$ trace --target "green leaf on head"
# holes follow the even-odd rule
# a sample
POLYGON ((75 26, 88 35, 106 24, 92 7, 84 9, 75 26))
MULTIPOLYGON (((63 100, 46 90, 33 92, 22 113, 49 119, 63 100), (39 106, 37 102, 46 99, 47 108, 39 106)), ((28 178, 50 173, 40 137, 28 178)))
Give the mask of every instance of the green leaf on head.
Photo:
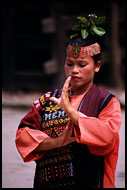
POLYGON ((97 25, 102 24, 105 20, 105 16, 103 17, 99 17, 95 19, 94 20, 94 24, 97 25))
POLYGON ((94 32, 95 33, 99 36, 101 36, 105 34, 106 32, 103 28, 94 26, 93 25, 92 29, 94 32))
POLYGON ((78 24, 73 26, 72 30, 75 31, 75 34, 71 35, 70 38, 71 39, 75 37, 80 36, 84 39, 88 37, 89 34, 100 36, 103 36, 106 32, 102 27, 98 27, 98 25, 102 24, 105 20, 105 16, 103 16, 99 17, 94 14, 89 14, 88 17, 88 19, 82 16, 78 16, 77 18, 79 22, 78 24))
POLYGON ((71 35, 70 38, 71 39, 78 36, 78 34, 73 34, 75 35, 71 35))
POLYGON ((79 25, 74 25, 72 29, 73 30, 77 30, 75 31, 79 30, 78 31, 81 29, 81 25, 77 24, 79 25))
POLYGON ((88 31, 87 33, 86 29, 81 29, 81 34, 83 39, 85 39, 88 35, 88 31))

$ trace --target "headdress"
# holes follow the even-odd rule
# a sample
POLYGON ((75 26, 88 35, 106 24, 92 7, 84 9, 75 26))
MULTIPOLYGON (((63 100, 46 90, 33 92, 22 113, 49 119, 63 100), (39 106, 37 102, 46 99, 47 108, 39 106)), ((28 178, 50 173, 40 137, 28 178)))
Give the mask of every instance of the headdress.
POLYGON ((88 19, 84 17, 80 16, 77 17, 78 21, 79 19, 79 24, 73 26, 72 30, 74 33, 70 36, 70 40, 71 39, 66 51, 66 55, 69 57, 78 58, 82 59, 88 56, 93 56, 100 53, 101 51, 99 43, 97 42, 97 38, 101 38, 99 37, 102 36, 107 32, 101 27, 99 27, 97 26, 101 24, 104 22, 105 18, 103 15, 103 17, 99 17, 94 14, 90 14, 89 16, 88 14, 88 19))

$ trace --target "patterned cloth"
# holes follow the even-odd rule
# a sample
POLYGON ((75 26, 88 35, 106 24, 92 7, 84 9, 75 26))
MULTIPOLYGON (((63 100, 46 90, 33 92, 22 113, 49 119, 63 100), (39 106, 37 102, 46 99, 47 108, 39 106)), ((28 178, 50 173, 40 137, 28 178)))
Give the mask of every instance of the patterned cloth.
MULTIPOLYGON (((58 149, 47 151, 41 160, 37 161, 37 166, 34 186, 37 187, 43 187, 47 189, 52 189, 53 187, 56 189, 62 187, 70 187, 74 185, 75 184, 74 175, 74 168, 72 162, 73 158, 71 150, 71 145, 67 145, 58 149)), ((63 110, 61 110, 59 106, 55 103, 51 101, 49 101, 49 97, 53 96, 59 98, 61 94, 62 90, 58 90, 56 89, 55 91, 51 93, 49 92, 47 93, 38 100, 34 102, 35 107, 37 108, 42 117, 42 126, 41 124, 42 131, 52 138, 56 138, 62 133, 65 128, 67 124, 69 119, 63 110)))

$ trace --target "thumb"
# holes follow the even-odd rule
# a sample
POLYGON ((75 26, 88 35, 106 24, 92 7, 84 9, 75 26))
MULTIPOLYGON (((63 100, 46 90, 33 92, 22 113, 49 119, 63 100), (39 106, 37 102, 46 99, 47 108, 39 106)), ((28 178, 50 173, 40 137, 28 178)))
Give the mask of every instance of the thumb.
POLYGON ((55 102, 59 105, 60 104, 60 100, 54 97, 51 97, 50 100, 55 102))

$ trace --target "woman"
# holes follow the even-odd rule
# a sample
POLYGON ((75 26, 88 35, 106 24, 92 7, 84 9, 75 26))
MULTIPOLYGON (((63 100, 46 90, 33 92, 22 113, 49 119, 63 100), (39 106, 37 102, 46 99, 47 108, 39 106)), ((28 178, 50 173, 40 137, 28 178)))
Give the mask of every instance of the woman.
POLYGON ((27 162, 34 160, 36 161, 36 170, 34 184, 34 188, 55 189, 69 189, 90 187, 95 188, 101 187, 106 188, 115 188, 115 172, 118 156, 119 138, 119 134, 118 134, 121 123, 121 114, 120 105, 114 95, 94 84, 94 76, 96 72, 99 72, 101 65, 100 56, 101 52, 100 45, 95 38, 91 37, 84 39, 81 37, 72 39, 68 45, 66 53, 65 70, 67 78, 61 91, 57 89, 52 92, 48 92, 36 101, 34 102, 30 111, 21 121, 16 134, 16 146, 24 161, 27 162))

